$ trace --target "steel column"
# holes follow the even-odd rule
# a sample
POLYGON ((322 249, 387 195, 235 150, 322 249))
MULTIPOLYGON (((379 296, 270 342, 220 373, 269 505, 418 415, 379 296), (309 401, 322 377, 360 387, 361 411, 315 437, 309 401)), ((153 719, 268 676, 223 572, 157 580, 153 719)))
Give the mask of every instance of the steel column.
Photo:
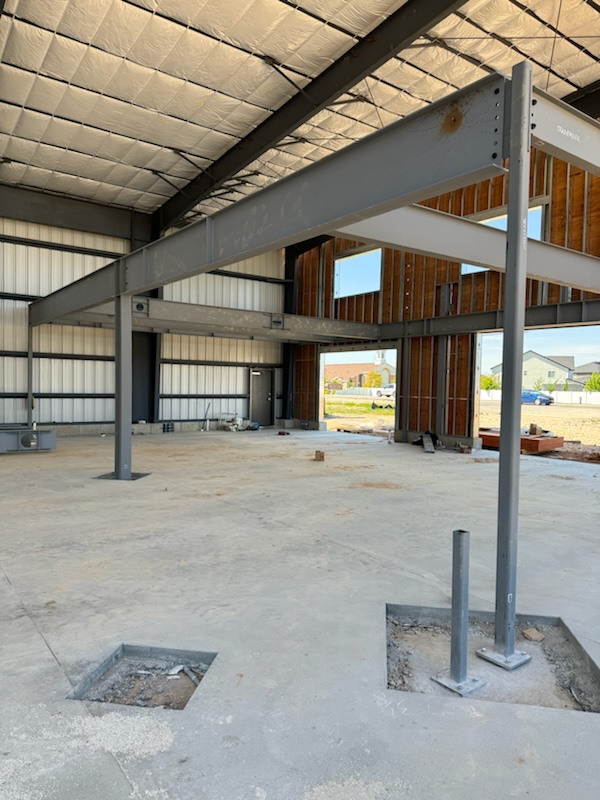
POLYGON ((468 608, 469 576, 469 550, 470 532, 459 529, 453 532, 452 600, 451 617, 451 655, 450 674, 444 673, 435 676, 431 679, 462 696, 468 695, 486 685, 481 680, 467 677, 468 608))
POLYGON ((33 422, 33 339, 33 328, 29 324, 28 329, 27 358, 27 426, 32 428, 33 422))
POLYGON ((501 430, 499 476, 496 590, 495 651, 479 650, 479 655, 506 669, 514 669, 528 662, 531 656, 515 649, 516 584, 519 493, 521 404, 523 347, 525 318, 530 132, 530 119, 532 103, 532 70, 530 64, 524 63, 513 68, 510 112, 508 212, 503 353, 503 386, 501 406, 501 430))
POLYGON ((132 356, 132 296, 120 294, 115 298, 115 359, 116 381, 115 408, 115 462, 114 477, 118 480, 131 480, 132 476, 132 356))

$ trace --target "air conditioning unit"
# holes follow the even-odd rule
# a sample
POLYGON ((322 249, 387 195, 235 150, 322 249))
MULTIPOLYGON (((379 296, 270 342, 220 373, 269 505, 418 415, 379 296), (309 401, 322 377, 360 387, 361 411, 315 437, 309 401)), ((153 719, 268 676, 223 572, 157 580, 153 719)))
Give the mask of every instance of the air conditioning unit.
POLYGON ((56 431, 49 429, 36 429, 24 427, 25 428, 4 428, 0 429, 0 453, 21 452, 27 452, 45 450, 52 450, 56 448, 56 431))

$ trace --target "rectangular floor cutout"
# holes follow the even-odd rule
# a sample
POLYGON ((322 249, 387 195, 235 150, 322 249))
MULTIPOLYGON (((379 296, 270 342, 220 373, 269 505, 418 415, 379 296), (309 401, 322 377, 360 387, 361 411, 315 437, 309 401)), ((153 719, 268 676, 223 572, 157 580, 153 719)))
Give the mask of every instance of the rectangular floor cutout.
MULTIPOLYGON (((486 684, 470 697, 475 699, 600 713, 600 668, 561 618, 555 617, 516 615, 516 647, 532 656, 531 661, 513 671, 507 671, 476 656, 476 651, 481 648, 494 649, 494 612, 472 611, 469 616, 467 675, 486 684)), ((394 605, 386 605, 387 636, 387 688, 448 697, 449 691, 431 679, 450 668, 450 609, 394 605)))
POLYGON ((184 708, 207 671, 217 654, 205 652, 121 644, 115 651, 87 676, 66 698, 152 708, 159 707, 179 710, 184 708))

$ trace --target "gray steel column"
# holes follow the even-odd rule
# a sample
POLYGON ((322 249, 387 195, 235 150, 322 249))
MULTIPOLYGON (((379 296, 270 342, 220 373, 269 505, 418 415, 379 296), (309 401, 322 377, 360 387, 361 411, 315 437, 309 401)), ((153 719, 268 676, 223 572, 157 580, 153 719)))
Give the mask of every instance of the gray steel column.
POLYGON ((33 424, 33 328, 29 324, 28 331, 27 367, 27 427, 31 428, 33 424))
POLYGON ((515 651, 516 588, 519 485, 522 373, 526 288, 528 203, 529 197, 530 122, 532 105, 532 69, 529 63, 521 63, 513 68, 511 88, 509 148, 509 176, 503 353, 497 547, 495 638, 494 651, 480 649, 479 655, 506 669, 511 670, 529 661, 531 657, 522 651, 515 651))
POLYGON ((116 373, 115 416, 115 462, 114 477, 118 480, 131 480, 132 474, 131 462, 132 458, 132 296, 121 294, 115 298, 115 365, 116 373))
POLYGON ((431 677, 434 681, 463 696, 471 693, 484 686, 484 682, 476 678, 467 678, 467 652, 469 616, 468 611, 469 579, 469 556, 470 534, 467 530, 458 529, 453 532, 452 600, 451 617, 451 658, 449 675, 444 673, 431 677))

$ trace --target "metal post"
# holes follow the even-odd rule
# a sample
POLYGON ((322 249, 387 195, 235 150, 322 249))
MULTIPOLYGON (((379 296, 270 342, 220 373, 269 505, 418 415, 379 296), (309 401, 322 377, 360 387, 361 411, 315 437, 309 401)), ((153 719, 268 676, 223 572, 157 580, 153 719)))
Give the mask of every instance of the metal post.
POLYGON ((27 427, 30 428, 33 426, 33 405, 34 401, 33 394, 33 328, 29 324, 28 331, 27 367, 27 427))
POLYGON ((469 543, 470 535, 468 531, 458 529, 453 532, 452 608, 451 613, 451 652, 450 675, 444 674, 433 677, 435 681, 462 696, 469 694, 482 687, 484 683, 477 679, 467 677, 468 604, 469 578, 469 543))
POLYGON ((115 299, 115 358, 116 380, 115 411, 115 464, 114 477, 118 480, 131 480, 132 476, 131 462, 132 458, 132 305, 132 299, 130 295, 119 294, 115 299))
POLYGON ((468 604, 469 560, 469 532, 458 529, 453 532, 453 564, 452 587, 451 636, 451 657, 450 678, 458 684, 466 681, 467 669, 468 604))
POLYGON ((520 452, 521 403, 527 260, 527 234, 530 160, 530 118, 532 106, 532 69, 529 63, 521 63, 513 68, 511 87, 509 149, 509 176, 503 353, 500 454, 499 475, 496 593, 495 640, 494 650, 479 650, 478 655, 508 670, 514 669, 530 661, 531 657, 522 651, 515 651, 516 583, 520 452))

